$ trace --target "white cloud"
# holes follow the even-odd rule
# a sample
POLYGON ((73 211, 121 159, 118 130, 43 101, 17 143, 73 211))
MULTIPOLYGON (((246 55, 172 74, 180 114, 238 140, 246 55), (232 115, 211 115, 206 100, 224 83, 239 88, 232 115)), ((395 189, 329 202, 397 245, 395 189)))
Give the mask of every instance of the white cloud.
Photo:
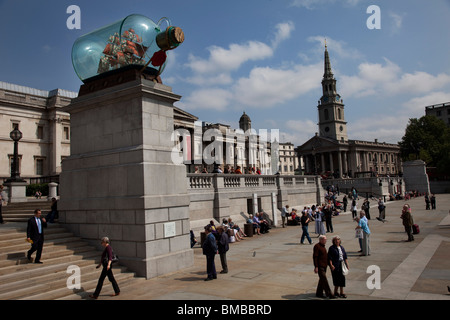
POLYGON ((321 62, 316 64, 303 66, 304 65, 297 65, 290 69, 276 69, 268 67, 261 68, 254 68, 250 73, 248 77, 239 79, 233 89, 235 100, 242 105, 254 107, 272 107, 293 99, 297 98, 313 89, 320 87, 320 83, 322 76, 323 63, 321 62))
POLYGON ((404 134, 408 117, 399 115, 395 113, 387 113, 382 116, 378 114, 369 115, 358 119, 358 121, 352 123, 348 128, 349 139, 368 141, 373 141, 377 138, 379 142, 396 143, 401 140, 401 138, 404 134), (405 126, 399 125, 400 123, 405 124, 405 126))
POLYGON ((272 41, 272 47, 275 48, 283 41, 289 39, 291 35, 291 33, 295 30, 295 26, 293 22, 289 21, 288 22, 280 23, 276 25, 276 33, 273 40, 272 41))
POLYGON ((338 2, 339 3, 344 3, 344 5, 350 6, 354 6, 358 4, 361 0, 293 0, 291 4, 292 6, 299 7, 303 7, 307 9, 312 10, 316 8, 321 6, 338 2))
POLYGON ((432 92, 424 96, 416 97, 411 99, 404 103, 403 106, 402 113, 404 113, 410 118, 419 118, 425 115, 425 107, 432 105, 449 102, 450 100, 450 92, 432 92))
POLYGON ((413 94, 415 95, 429 92, 433 90, 440 89, 450 84, 450 75, 442 73, 436 76, 425 72, 417 71, 413 73, 403 73, 399 66, 385 58, 385 64, 375 63, 363 63, 358 66, 358 74, 353 76, 341 75, 341 92, 344 97, 361 97, 379 94, 386 95, 413 94))
POLYGON ((217 46, 208 47, 209 54, 209 58, 205 59, 199 58, 192 55, 189 56, 189 61, 187 65, 194 73, 207 74, 221 72, 230 72, 238 69, 244 62, 265 59, 273 55, 273 49, 268 45, 258 41, 249 41, 244 44, 231 44, 228 49, 217 46))
POLYGON ((395 143, 399 142, 405 133, 406 126, 410 118, 419 118, 425 115, 425 107, 431 105, 442 103, 450 101, 450 92, 432 92, 423 96, 413 98, 397 106, 393 105, 390 109, 392 111, 383 113, 383 116, 377 113, 360 118, 349 126, 349 138, 351 139, 371 141, 377 139, 381 142, 395 143))
POLYGON ((337 56, 341 58, 349 59, 359 59, 363 57, 363 54, 356 49, 351 47, 345 42, 336 40, 326 36, 319 35, 313 36, 308 37, 307 42, 317 42, 317 45, 314 50, 318 54, 323 55, 325 43, 326 38, 327 47, 329 52, 332 52, 332 56, 337 56))
POLYGON ((203 89, 192 91, 192 93, 181 102, 178 103, 177 106, 183 109, 190 110, 202 109, 213 110, 224 110, 229 106, 229 102, 232 98, 232 94, 228 90, 217 88, 213 88, 209 89, 203 89))
POLYGON ((300 145, 304 143, 312 137, 314 133, 318 131, 317 123, 316 123, 311 120, 308 119, 304 120, 288 120, 284 129, 289 130, 289 133, 284 132, 280 132, 280 136, 285 139, 284 141, 290 141, 296 145, 300 145))
POLYGON ((392 24, 390 28, 391 32, 391 33, 395 34, 399 32, 399 31, 402 27, 404 15, 398 14, 391 11, 388 12, 388 16, 390 19, 392 24))

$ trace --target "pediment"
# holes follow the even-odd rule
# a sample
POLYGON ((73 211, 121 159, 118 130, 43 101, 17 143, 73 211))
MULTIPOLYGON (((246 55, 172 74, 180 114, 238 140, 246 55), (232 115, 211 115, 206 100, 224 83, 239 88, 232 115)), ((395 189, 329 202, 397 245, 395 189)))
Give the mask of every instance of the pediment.
POLYGON ((336 140, 331 139, 318 136, 314 136, 302 145, 297 148, 299 149, 297 149, 299 153, 311 153, 314 149, 316 152, 325 151, 336 149, 340 146, 342 146, 342 143, 340 143, 336 140))
POLYGON ((174 106, 173 108, 174 112, 174 118, 177 118, 185 120, 189 120, 193 122, 197 121, 198 119, 199 118, 179 108, 174 106))

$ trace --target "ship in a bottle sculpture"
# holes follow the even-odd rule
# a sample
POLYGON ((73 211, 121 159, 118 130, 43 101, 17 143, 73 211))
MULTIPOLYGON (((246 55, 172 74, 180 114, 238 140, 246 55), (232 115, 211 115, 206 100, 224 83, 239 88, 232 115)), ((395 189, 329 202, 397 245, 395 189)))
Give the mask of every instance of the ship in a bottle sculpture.
POLYGON ((72 50, 72 61, 75 71, 82 82, 86 84, 100 78, 104 78, 120 69, 132 69, 153 79, 157 82, 161 82, 159 75, 163 72, 167 61, 167 51, 177 48, 184 40, 184 34, 181 28, 172 26, 168 18, 162 18, 156 23, 143 15, 133 14, 123 19, 82 36, 75 41, 72 50), (162 31, 161 24, 167 24, 167 28, 162 31))

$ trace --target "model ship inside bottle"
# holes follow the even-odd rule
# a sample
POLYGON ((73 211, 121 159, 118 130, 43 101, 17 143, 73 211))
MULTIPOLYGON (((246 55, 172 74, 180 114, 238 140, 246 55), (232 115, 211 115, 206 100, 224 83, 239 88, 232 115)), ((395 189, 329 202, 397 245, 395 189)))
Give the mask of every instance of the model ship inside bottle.
POLYGON ((177 48, 184 40, 184 34, 181 28, 172 26, 167 18, 160 19, 158 23, 154 23, 151 19, 141 15, 133 14, 112 24, 96 30, 77 39, 72 48, 72 62, 75 70, 78 76, 84 83, 88 80, 106 73, 129 66, 137 66, 142 67, 142 70, 150 68, 152 72, 158 75, 162 73, 167 62, 167 51, 177 48), (165 23, 169 26, 162 32, 161 25, 165 23))

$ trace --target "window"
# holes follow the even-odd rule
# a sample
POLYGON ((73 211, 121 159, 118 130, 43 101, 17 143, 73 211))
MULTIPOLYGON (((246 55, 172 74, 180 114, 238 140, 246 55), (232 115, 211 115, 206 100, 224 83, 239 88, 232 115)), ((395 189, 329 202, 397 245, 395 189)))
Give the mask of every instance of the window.
POLYGON ((328 109, 324 109, 324 119, 327 120, 329 119, 329 116, 328 109))
POLYGON ((69 127, 64 127, 64 134, 63 132, 64 136, 65 141, 66 140, 70 140, 69 127))
POLYGON ((19 122, 12 122, 12 130, 19 129, 19 122))
POLYGON ((36 161, 36 175, 43 175, 44 173, 44 159, 40 158, 37 158, 36 161))
MULTIPOLYGON (((341 110, 342 109, 338 108, 338 119, 341 119, 341 110)), ((342 131, 342 130, 341 129, 341 131, 342 131)))
POLYGON ((37 128, 37 138, 40 139, 44 139, 44 127, 42 125, 38 125, 37 128))

